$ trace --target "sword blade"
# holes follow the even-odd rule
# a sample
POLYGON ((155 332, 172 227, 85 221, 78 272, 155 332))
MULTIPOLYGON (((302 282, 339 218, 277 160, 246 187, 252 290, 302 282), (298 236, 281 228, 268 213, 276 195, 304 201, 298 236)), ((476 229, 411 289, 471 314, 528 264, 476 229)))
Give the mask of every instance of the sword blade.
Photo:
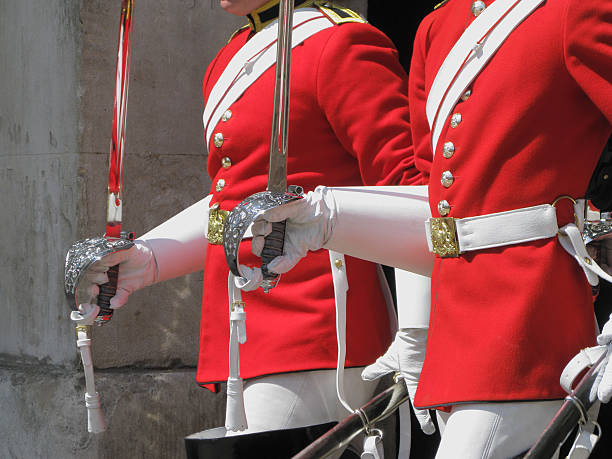
POLYGON ((111 134, 109 160, 108 194, 107 201, 107 219, 105 236, 117 238, 121 235, 122 212, 123 198, 122 194, 123 182, 123 165, 128 94, 131 51, 131 29, 133 6, 133 0, 122 0, 118 42, 116 70, 115 91, 113 110, 113 124, 111 134))
MULTIPOLYGON (((128 95, 131 51, 131 30, 133 7, 133 0, 122 0, 118 42, 114 101, 113 108, 113 124, 111 134, 109 162, 109 172, 107 202, 107 217, 105 237, 109 239, 121 239, 123 197, 122 193, 123 183, 123 166, 128 95)), ((106 323, 112 318, 113 310, 110 306, 110 300, 116 293, 119 271, 118 265, 110 268, 107 273, 109 282, 101 285, 97 303, 100 310, 95 322, 101 326, 106 323)))
POLYGON ((279 7, 279 24, 278 33, 273 116, 270 149, 268 182, 267 191, 285 192, 287 188, 287 153, 288 143, 290 76, 293 20, 294 4, 293 0, 281 0, 279 7))

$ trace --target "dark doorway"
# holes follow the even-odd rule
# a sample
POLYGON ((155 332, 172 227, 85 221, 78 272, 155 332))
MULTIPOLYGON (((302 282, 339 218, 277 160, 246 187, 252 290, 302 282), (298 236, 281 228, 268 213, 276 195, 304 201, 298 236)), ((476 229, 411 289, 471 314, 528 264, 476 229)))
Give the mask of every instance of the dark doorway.
POLYGON ((408 73, 414 37, 419 24, 426 15, 431 12, 439 0, 422 2, 389 2, 381 0, 368 0, 368 21, 373 25, 381 30, 392 40, 399 52, 400 62, 408 73))

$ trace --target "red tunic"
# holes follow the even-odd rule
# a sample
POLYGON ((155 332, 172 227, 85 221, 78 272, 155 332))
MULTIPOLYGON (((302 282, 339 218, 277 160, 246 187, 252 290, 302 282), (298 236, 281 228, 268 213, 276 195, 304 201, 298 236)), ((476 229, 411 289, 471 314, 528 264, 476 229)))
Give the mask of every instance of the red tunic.
MULTIPOLYGON (((397 60, 397 53, 390 41, 379 31, 365 23, 347 23, 324 29, 294 48, 292 56, 289 149, 288 160, 288 184, 302 185, 307 192, 320 184, 332 185, 387 184, 419 181, 413 162, 407 103, 407 78, 397 60)), ((260 290, 243 294, 247 315, 247 342, 240 346, 242 376, 246 378, 282 372, 335 368, 337 356, 334 295, 328 251, 322 250, 310 254, 289 273, 282 276, 279 285, 266 295, 260 290)), ((221 132, 224 140, 220 147, 215 146, 212 135, 209 146, 208 171, 212 179, 212 204, 219 202, 221 209, 230 210, 244 198, 266 188, 275 70, 273 65, 230 107, 231 117, 218 123, 213 132, 221 132), (218 192, 218 180, 224 180, 225 186, 218 192)), ((347 366, 361 366, 372 362, 383 353, 391 340, 388 317, 374 264, 346 257, 349 286, 347 301, 347 366)), ((206 258, 197 380, 200 384, 227 380, 228 372, 228 351, 229 329, 227 286, 228 271, 222 245, 209 245, 206 258)), ((250 35, 249 29, 240 32, 222 49, 207 70, 203 87, 205 100, 231 58, 246 42, 250 35)), ((260 260, 250 253, 250 241, 241 245, 239 256, 241 264, 259 266, 260 260)))
MULTIPOLYGON (((432 216, 439 216, 438 202, 445 199, 450 205, 450 217, 468 217, 553 202, 559 195, 583 196, 596 162, 611 131, 612 113, 612 2, 586 2, 582 0, 546 1, 516 28, 471 85, 471 95, 457 104, 453 112, 463 116, 456 129, 446 120, 431 168, 429 191, 432 216), (440 181, 442 172, 451 171, 455 180, 447 189, 440 181), (444 142, 453 142, 456 151, 448 160, 442 153, 444 142)), ((457 258, 436 259, 433 272, 431 318, 426 359, 416 397, 416 406, 438 406, 471 401, 556 399, 565 396, 558 382, 563 367, 579 349, 596 344, 591 291, 581 269, 555 238, 517 245, 466 253, 457 258)), ((431 158, 431 139, 425 113, 426 96, 437 72, 448 52, 474 18, 470 11, 471 0, 451 0, 423 20, 416 37, 409 86, 411 120, 417 165, 426 169, 431 158)), ((566 210, 558 217, 560 226, 573 220, 566 210)))

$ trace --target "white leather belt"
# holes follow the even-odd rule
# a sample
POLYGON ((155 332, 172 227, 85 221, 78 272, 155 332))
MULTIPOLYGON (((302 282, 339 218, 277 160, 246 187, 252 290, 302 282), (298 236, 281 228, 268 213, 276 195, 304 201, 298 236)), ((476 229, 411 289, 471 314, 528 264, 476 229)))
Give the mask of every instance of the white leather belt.
POLYGON ((536 206, 466 218, 452 218, 448 217, 432 218, 426 221, 426 228, 429 250, 440 257, 456 257, 465 252, 522 243, 556 236, 559 230, 554 205, 544 204, 536 206))
POLYGON ((585 202, 583 199, 575 200, 568 196, 561 196, 552 203, 542 205, 466 218, 454 218, 444 217, 428 219, 425 223, 429 250, 442 258, 456 257, 465 252, 517 244, 557 236, 561 245, 577 262, 583 270, 590 285, 596 286, 600 278, 612 283, 612 276, 602 269, 587 251, 582 235, 585 202), (569 199, 573 204, 575 221, 558 229, 555 204, 562 199, 569 199))

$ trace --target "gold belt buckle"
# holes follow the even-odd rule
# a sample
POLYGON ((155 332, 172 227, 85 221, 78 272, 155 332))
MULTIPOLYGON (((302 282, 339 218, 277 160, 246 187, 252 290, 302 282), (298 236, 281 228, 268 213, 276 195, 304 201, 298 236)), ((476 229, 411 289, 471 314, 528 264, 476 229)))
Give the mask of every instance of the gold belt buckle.
POLYGON ((207 237, 210 244, 219 245, 223 245, 223 232, 226 220, 230 212, 220 209, 218 203, 215 203, 209 210, 208 228, 207 237))
POLYGON ((441 217, 437 218, 430 218, 431 241, 433 248, 433 253, 443 258, 452 257, 458 257, 460 253, 456 230, 455 219, 452 217, 441 217))

